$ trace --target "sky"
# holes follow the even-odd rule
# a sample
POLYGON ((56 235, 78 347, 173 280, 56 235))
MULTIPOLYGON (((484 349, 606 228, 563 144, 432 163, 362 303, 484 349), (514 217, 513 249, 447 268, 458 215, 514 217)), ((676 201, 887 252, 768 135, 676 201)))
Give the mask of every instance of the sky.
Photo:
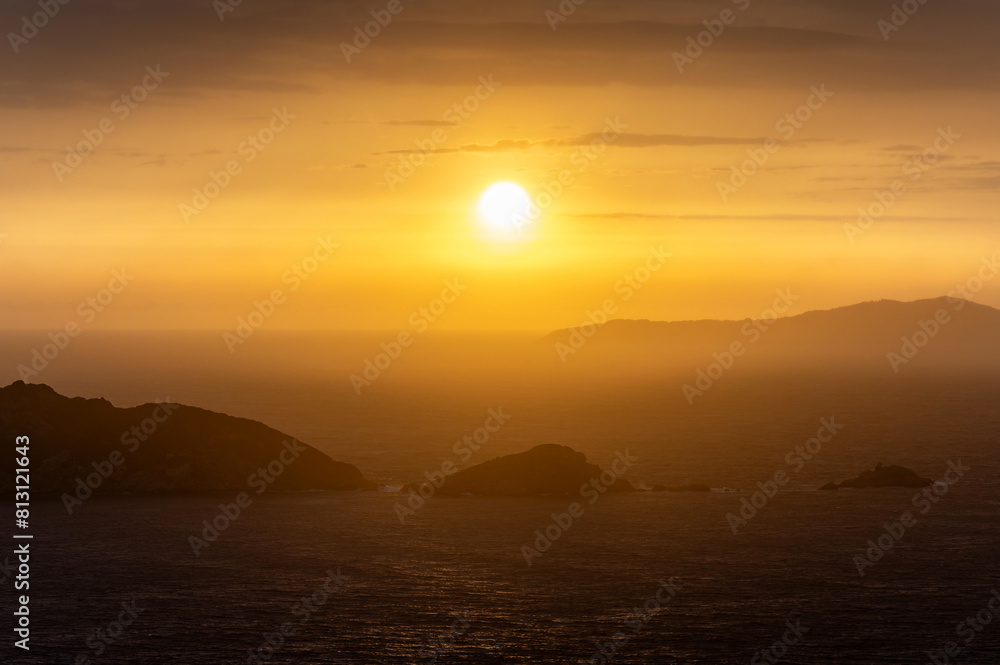
MULTIPOLYGON (((436 306, 434 317, 416 317, 441 330, 542 331, 573 326, 611 302, 615 317, 675 320, 758 317, 783 289, 796 293, 801 312, 881 299, 910 300, 941 296, 971 279, 1000 246, 995 219, 1000 181, 1000 136, 996 130, 1000 72, 1000 5, 990 1, 959 0, 894 3, 865 0, 666 2, 633 0, 537 1, 240 1, 42 0, 53 16, 42 16, 38 0, 0 5, 0 196, 0 329, 56 330, 71 322, 95 329, 233 329, 239 319, 259 310, 273 329, 406 330, 417 311, 436 306), (509 181, 523 187, 538 212, 514 229, 492 230, 477 205, 486 188, 509 181)), ((1000 308, 1000 290, 988 284, 971 295, 1000 308)))

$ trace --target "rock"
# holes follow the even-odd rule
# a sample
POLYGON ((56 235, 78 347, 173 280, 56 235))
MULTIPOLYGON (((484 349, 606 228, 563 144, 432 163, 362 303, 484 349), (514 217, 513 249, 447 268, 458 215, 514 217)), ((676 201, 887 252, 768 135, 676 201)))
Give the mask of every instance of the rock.
POLYGON ((675 486, 656 485, 650 491, 659 492, 710 492, 711 488, 707 485, 701 484, 691 484, 693 485, 675 486))
POLYGON ((831 482, 821 486, 819 490, 834 490, 842 488, 895 487, 905 487, 914 488, 925 487, 934 483, 931 479, 918 476, 914 471, 898 465, 884 466, 879 462, 872 471, 866 471, 854 478, 838 483, 831 482))
MULTIPOLYGON (((550 444, 542 444, 522 453, 505 456, 459 471, 446 478, 436 493, 443 495, 459 495, 463 494, 512 496, 579 495, 582 485, 588 485, 593 480, 600 484, 602 471, 598 466, 587 462, 583 454, 565 446, 550 444)), ((609 492, 633 491, 631 484, 620 478, 614 477, 606 486, 609 492)), ((606 478, 613 472, 603 472, 606 478)))
MULTIPOLYGON (((261 488, 283 491, 376 489, 353 465, 337 462, 314 448, 259 422, 177 404, 151 403, 131 408, 117 408, 105 399, 65 398, 46 385, 17 382, 0 389, 0 437, 7 441, 23 435, 30 436, 31 480, 32 492, 75 493, 80 479, 84 479, 94 493, 206 491, 256 491, 261 488), (249 487, 251 475, 257 480, 249 487)), ((0 493, 13 491, 13 474, 0 479, 0 493)))

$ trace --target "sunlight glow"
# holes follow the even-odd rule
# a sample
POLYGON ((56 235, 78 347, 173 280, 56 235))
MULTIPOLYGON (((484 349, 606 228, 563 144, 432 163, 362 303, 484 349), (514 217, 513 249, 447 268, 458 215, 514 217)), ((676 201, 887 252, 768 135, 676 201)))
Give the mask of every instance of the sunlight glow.
POLYGON ((483 220, 494 230, 506 232, 518 232, 530 221, 529 216, 533 203, 528 193, 520 186, 512 182, 500 182, 490 186, 480 197, 478 208, 483 220))

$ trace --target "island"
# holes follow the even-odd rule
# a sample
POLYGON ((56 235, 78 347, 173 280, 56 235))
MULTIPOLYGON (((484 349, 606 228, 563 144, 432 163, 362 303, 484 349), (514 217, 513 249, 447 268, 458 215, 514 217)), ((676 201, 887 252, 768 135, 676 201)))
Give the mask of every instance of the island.
POLYGON ((566 446, 554 444, 541 444, 525 452, 500 457, 457 472, 447 477, 436 493, 443 495, 537 496, 546 495, 578 495, 582 486, 597 480, 609 492, 634 491, 634 487, 627 481, 618 477, 616 471, 604 471, 596 465, 587 462, 585 455, 566 446))
MULTIPOLYGON (((336 461, 311 446, 256 421, 169 402, 153 402, 130 408, 117 408, 105 399, 68 398, 46 385, 17 382, 0 389, 0 436, 7 442, 26 435, 29 439, 32 492, 67 493, 80 499, 94 493, 132 493, 234 491, 376 490, 376 486, 353 465, 336 461)), ((0 479, 0 493, 14 492, 14 474, 0 479)))
POLYGON ((818 489, 823 490, 834 490, 846 488, 868 488, 891 487, 917 488, 929 486, 934 483, 931 479, 921 477, 911 470, 901 466, 895 465, 885 466, 878 462, 873 470, 864 472, 854 478, 837 483, 829 482, 818 489))
POLYGON ((707 485, 703 484, 690 484, 692 485, 674 486, 654 485, 650 491, 655 492, 710 492, 711 488, 707 485))

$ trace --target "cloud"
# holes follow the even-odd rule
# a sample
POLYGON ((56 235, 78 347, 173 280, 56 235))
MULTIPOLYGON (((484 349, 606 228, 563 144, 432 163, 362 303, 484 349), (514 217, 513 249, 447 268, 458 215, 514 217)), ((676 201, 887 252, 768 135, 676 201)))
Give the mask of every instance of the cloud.
MULTIPOLYGON (((767 214, 745 215, 695 214, 662 214, 618 211, 620 212, 573 214, 563 214, 559 216, 568 218, 616 220, 635 219, 689 221, 806 221, 829 222, 844 222, 848 217, 841 215, 800 214, 767 214)), ((929 222, 952 221, 968 221, 967 218, 950 217, 944 218, 932 217, 896 216, 892 219, 899 221, 924 221, 929 222)))
MULTIPOLYGON (((620 134, 616 140, 607 145, 629 148, 727 146, 759 145, 765 142, 765 138, 748 138, 676 135, 672 134, 620 134)), ((434 153, 479 152, 499 152, 515 150, 526 150, 539 147, 577 147, 589 145, 597 139, 605 140, 601 133, 589 133, 578 137, 563 139, 530 140, 526 139, 502 139, 490 144, 473 143, 451 148, 437 148, 434 153)), ((395 150, 375 154, 410 154, 414 149, 395 150)))
POLYGON ((442 120, 389 120, 382 123, 386 125, 397 126, 413 126, 432 127, 453 126, 453 123, 442 120))
POLYGON ((982 191, 994 193, 1000 190, 1000 175, 995 176, 975 178, 968 178, 948 179, 947 186, 950 191, 958 190, 965 191, 982 191))
POLYGON ((981 160, 967 164, 958 164, 942 166, 939 170, 943 173, 944 186, 950 190, 973 191, 982 191, 994 193, 1000 191, 1000 161, 990 160, 981 160))
MULTIPOLYGON (((633 148, 672 146, 677 147, 722 146, 760 145, 767 139, 759 137, 751 138, 717 137, 709 136, 689 136, 669 134, 622 134, 613 144, 622 147, 635 147, 633 148)), ((571 141, 566 145, 587 145, 601 137, 601 133, 591 133, 571 141)))
POLYGON ((926 149, 922 146, 911 144, 899 144, 881 148, 880 150, 883 152, 902 153, 907 154, 914 153, 918 153, 926 149))
MULTIPOLYGON (((930 3, 889 42, 883 41, 875 22, 890 10, 879 3, 825 0, 756 2, 682 76, 671 60, 715 13, 701 3, 688 0, 666 3, 643 0, 590 0, 553 33, 538 2, 464 3, 425 1, 411 4, 348 65, 339 44, 353 38, 354 28, 371 19, 363 3, 321 0, 289 0, 279 3, 242 3, 221 23, 207 0, 90 0, 66 5, 16 55, 11 49, 1 50, 0 106, 27 108, 104 103, 135 85, 145 66, 160 64, 174 75, 161 91, 176 103, 196 104, 208 96, 224 96, 236 92, 325 94, 331 84, 363 81, 439 85, 471 85, 480 75, 493 73, 508 86, 539 85, 603 86, 614 83, 655 87, 728 86, 806 87, 820 80, 843 89, 926 91, 930 89, 998 90, 1000 61, 991 27, 1000 22, 1000 3, 971 0, 930 3)), ((27 1, 0 4, 0 24, 14 28, 36 7, 27 1)))

